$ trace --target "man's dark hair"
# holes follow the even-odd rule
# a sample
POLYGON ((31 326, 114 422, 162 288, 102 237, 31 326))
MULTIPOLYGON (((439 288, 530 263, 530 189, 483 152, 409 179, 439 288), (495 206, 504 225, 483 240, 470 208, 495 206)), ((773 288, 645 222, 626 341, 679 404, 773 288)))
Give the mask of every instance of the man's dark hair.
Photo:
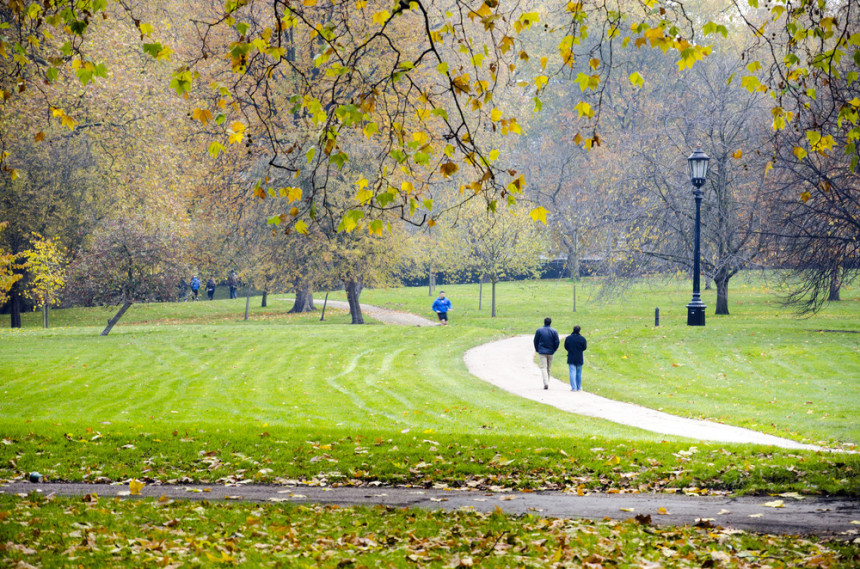
POLYGON ((546 326, 550 326, 552 321, 553 320, 549 317, 546 317, 544 320, 544 325, 546 326))
POLYGON ((573 333, 575 334, 579 334, 581 328, 579 325, 575 325, 573 329, 573 333))

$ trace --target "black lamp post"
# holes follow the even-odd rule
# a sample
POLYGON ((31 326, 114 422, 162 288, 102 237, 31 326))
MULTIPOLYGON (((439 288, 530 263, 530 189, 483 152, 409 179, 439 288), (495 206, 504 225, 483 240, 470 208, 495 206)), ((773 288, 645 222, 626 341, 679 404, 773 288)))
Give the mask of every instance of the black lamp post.
POLYGON ((705 182, 708 168, 709 158, 701 149, 700 144, 694 153, 690 155, 688 159, 689 175, 694 188, 693 192, 696 205, 694 252, 693 285, 692 301, 687 305, 688 313, 688 326, 705 326, 705 312, 706 306, 700 298, 700 211, 703 192, 701 188, 705 182))

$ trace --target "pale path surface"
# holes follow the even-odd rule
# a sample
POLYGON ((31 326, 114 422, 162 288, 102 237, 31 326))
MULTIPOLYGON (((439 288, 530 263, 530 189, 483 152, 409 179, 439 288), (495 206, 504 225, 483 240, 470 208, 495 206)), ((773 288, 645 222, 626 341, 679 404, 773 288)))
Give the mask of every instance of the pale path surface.
MULTIPOLYGON (((396 311, 365 304, 360 304, 362 314, 378 320, 383 323, 388 324, 411 326, 437 326, 438 322, 414 314, 396 311)), ((340 309, 349 310, 348 302, 343 301, 327 300, 328 306, 340 309)), ((323 305, 318 299, 314 304, 317 309, 321 310, 323 305)), ((289 301, 294 301, 290 298, 282 298, 278 300, 289 301)))
MULTIPOLYGON (((742 428, 701 420, 683 418, 633 404, 611 400, 585 391, 571 392, 569 383, 552 379, 549 390, 544 390, 539 369, 534 360, 533 336, 518 336, 478 346, 466 352, 464 359, 470 373, 508 392, 573 413, 598 418, 663 434, 672 435, 707 441, 769 445, 788 449, 811 450, 826 450, 820 447, 806 444, 742 428)), ((565 351, 558 351, 553 363, 567 368, 565 351)))

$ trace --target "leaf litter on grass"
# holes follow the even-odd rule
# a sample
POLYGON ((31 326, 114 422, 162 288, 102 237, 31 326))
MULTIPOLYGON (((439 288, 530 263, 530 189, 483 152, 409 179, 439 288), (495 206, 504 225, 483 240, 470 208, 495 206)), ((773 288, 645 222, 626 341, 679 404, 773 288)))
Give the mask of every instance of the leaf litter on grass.
POLYGON ((703 523, 700 527, 654 527, 645 516, 629 521, 589 521, 506 515, 499 510, 487 514, 470 511, 431 511, 383 507, 352 507, 170 501, 126 499, 44 497, 33 493, 19 496, 0 495, 0 550, 9 566, 86 567, 234 565, 348 567, 358 566, 433 567, 587 566, 596 567, 775 567, 804 566, 836 569, 854 567, 860 553, 856 543, 751 534, 703 523))

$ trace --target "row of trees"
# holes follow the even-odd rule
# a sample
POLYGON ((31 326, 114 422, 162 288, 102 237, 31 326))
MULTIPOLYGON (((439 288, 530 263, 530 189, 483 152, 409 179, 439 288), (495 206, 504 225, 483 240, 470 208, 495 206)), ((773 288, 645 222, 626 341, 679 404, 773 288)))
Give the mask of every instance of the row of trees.
POLYGON ((191 270, 218 272, 235 267, 263 290, 295 290, 298 311, 312 306, 313 291, 346 286, 355 322, 360 320, 360 288, 388 283, 406 255, 425 272, 470 273, 495 282, 507 274, 532 271, 542 250, 567 256, 574 275, 583 256, 601 259, 605 272, 619 277, 688 267, 692 223, 683 160, 698 141, 713 159, 704 205, 704 272, 717 284, 717 312, 728 312, 728 282, 738 270, 758 264, 790 268, 799 277, 796 300, 815 310, 846 280, 857 255, 858 34, 855 3, 802 1, 791 7, 687 2, 621 2, 611 11, 601 2, 478 4, 432 2, 335 4, 308 0, 298 7, 272 0, 217 3, 173 0, 76 3, 60 0, 40 6, 9 2, 1 7, 0 75, 0 220, 8 221, 2 244, 13 309, 20 304, 28 279, 23 264, 35 232, 60 242, 72 260, 69 300, 118 303, 164 297, 166 283, 191 270), (96 272, 110 272, 98 257, 155 263, 147 270, 119 269, 102 284, 96 272), (534 226, 537 219, 547 223, 551 245, 534 226))

